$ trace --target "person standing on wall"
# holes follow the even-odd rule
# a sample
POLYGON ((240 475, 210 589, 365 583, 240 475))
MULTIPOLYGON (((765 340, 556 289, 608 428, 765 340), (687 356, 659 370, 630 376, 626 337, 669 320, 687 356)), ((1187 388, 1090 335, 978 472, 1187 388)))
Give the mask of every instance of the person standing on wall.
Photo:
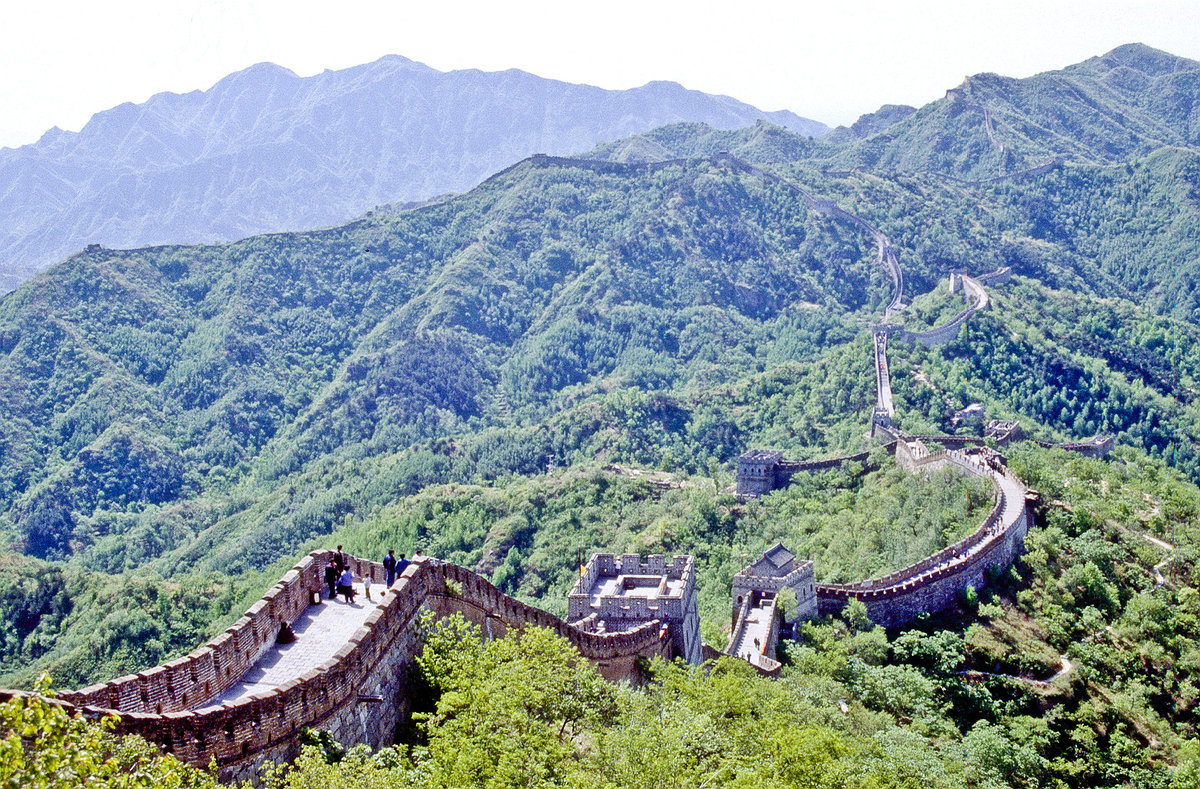
POLYGON ((385 570, 385 585, 388 587, 392 586, 396 577, 396 571, 397 561, 393 550, 389 550, 387 556, 383 559, 382 563, 385 570))
POLYGON ((332 559, 328 561, 324 570, 324 579, 329 591, 328 597, 331 599, 336 596, 336 586, 339 576, 339 572, 332 559))
POLYGON ((344 595, 346 603, 353 603, 355 595, 353 584, 354 578, 351 570, 347 567, 342 572, 338 580, 337 591, 344 595))
POLYGON ((407 566, 411 563, 406 557, 406 555, 402 553, 399 558, 397 562, 396 567, 397 575, 402 574, 407 566))
POLYGON ((338 545, 335 553, 333 559, 339 573, 339 574, 348 568, 348 563, 345 555, 343 551, 342 545, 338 545))

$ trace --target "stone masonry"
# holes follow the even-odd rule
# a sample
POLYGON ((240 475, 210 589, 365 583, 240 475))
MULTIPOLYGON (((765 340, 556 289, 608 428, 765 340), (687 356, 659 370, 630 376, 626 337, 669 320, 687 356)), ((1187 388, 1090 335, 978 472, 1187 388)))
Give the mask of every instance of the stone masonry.
MULTIPOLYGON (((499 635, 510 628, 547 627, 564 637, 610 681, 639 677, 638 660, 656 657, 694 659, 697 641, 677 637, 667 623, 652 616, 614 632, 590 632, 570 625, 548 613, 504 595, 489 582, 464 568, 428 558, 415 559, 390 589, 383 590, 381 564, 350 556, 351 571, 374 578, 383 594, 357 630, 325 662, 285 682, 222 700, 273 646, 281 623, 294 621, 310 607, 324 585, 320 572, 331 552, 317 551, 303 559, 224 633, 189 655, 155 668, 58 696, 64 705, 90 716, 115 716, 118 732, 137 734, 193 765, 203 766, 215 759, 222 781, 249 779, 268 761, 284 761, 297 755, 299 731, 307 727, 330 731, 341 743, 380 746, 392 743, 397 726, 408 716, 407 680, 421 643, 412 626, 422 609, 444 616, 457 612, 481 626, 486 634, 499 635)), ((696 623, 694 585, 690 557, 678 557, 668 570, 683 580, 687 593, 678 603, 680 610, 691 607, 683 622, 696 623)), ((0 701, 16 692, 0 691, 0 701)))
POLYGON ((568 619, 574 627, 593 633, 626 632, 650 622, 661 622, 668 626, 674 654, 695 666, 702 662, 702 655, 693 557, 675 555, 669 565, 663 555, 651 555, 644 560, 636 554, 625 554, 619 557, 606 553, 592 555, 568 597, 568 619))

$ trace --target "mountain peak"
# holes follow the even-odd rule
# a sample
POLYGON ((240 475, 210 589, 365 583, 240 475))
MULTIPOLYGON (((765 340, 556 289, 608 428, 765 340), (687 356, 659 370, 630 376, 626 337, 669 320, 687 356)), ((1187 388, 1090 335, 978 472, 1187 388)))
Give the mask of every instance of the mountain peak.
POLYGON ((353 67, 302 77, 279 65, 265 61, 230 74, 205 91, 157 94, 144 104, 125 104, 97 114, 78 135, 57 134, 0 158, 0 183, 23 185, 0 193, 0 215, 22 231, 0 235, 0 278, 6 267, 38 268, 95 242, 114 248, 232 238, 299 227, 325 226, 343 222, 377 205, 409 202, 464 189, 537 150, 562 156, 678 121, 701 121, 723 129, 746 127, 762 117, 811 134, 824 131, 824 125, 787 113, 766 112, 724 96, 712 96, 669 82, 651 82, 646 89, 608 90, 545 79, 521 70, 444 72, 395 54, 353 67))
POLYGON ((271 62, 260 62, 230 74, 223 78, 214 85, 214 89, 218 87, 240 86, 263 83, 280 79, 300 79, 296 73, 287 68, 271 62))
POLYGON ((1130 68, 1152 77, 1160 76, 1184 70, 1194 70, 1200 64, 1141 43, 1129 43, 1116 48, 1097 59, 1109 65, 1130 68))

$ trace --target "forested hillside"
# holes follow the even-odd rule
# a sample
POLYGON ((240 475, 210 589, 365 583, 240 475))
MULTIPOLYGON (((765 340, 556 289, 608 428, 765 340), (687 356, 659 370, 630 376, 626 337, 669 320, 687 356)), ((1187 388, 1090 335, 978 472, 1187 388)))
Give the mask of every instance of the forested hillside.
MULTIPOLYGON (((1192 284, 1200 261, 1200 156, 1172 107, 1181 106, 1195 65, 1127 47, 1054 79, 1085 87, 1148 74, 1128 146, 1093 157, 1086 133, 1047 168, 995 180, 978 177, 988 158, 973 148, 983 127, 931 119, 951 105, 881 114, 848 143, 813 142, 766 123, 733 132, 676 124, 595 150, 595 159, 529 158, 462 195, 410 210, 379 211, 338 229, 262 236, 222 245, 83 252, 0 300, 0 529, 8 544, 0 563, 0 674, 4 683, 31 684, 43 668, 70 686, 108 678, 180 655, 226 625, 303 551, 337 542, 362 555, 416 549, 472 567, 507 592, 559 612, 582 557, 592 550, 694 553, 705 640, 724 646, 732 574, 777 539, 815 562, 818 579, 840 582, 888 572, 957 540, 991 507, 990 493, 953 474, 927 479, 902 474, 882 452, 749 503, 727 494, 739 453, 769 445, 798 460, 866 449, 875 393, 871 332, 893 290, 862 228, 818 212, 793 185, 850 211, 888 237, 904 271, 906 306, 894 317, 914 331, 940 323, 963 307, 946 289, 947 273, 1013 269, 1012 281, 988 287, 992 304, 943 347, 888 344, 898 426, 911 433, 980 432, 952 418, 972 401, 1048 443, 1114 434, 1118 448, 1109 460, 1087 460, 1026 443, 1007 449, 1012 469, 1042 496, 1025 559, 947 616, 896 634, 873 628, 857 612, 806 627, 804 643, 787 650, 789 681, 768 692, 736 673, 708 681, 665 673, 646 696, 629 696, 593 736, 632 738, 621 724, 660 714, 658 688, 769 698, 810 700, 834 762, 850 752, 876 757, 893 736, 950 783, 966 769, 976 785, 1165 786, 1197 753, 1197 518, 1200 514, 1200 297, 1192 284), (968 166, 925 172, 915 164, 846 167, 837 156, 911 133, 937 148, 915 123, 939 129, 968 166)), ((720 726, 675 707, 680 727, 707 732, 713 749, 687 762, 697 785, 726 758, 745 758, 757 713, 738 706, 720 726)))
MULTIPOLYGON (((417 210, 373 216, 336 230, 260 237, 230 245, 84 253, 7 297, 0 306, 4 406, 3 523, 15 552, 81 569, 75 596, 117 584, 86 572, 190 579, 253 578, 345 524, 358 522, 433 484, 480 484, 512 490, 515 477, 616 463, 706 476, 713 496, 739 453, 751 446, 772 445, 801 458, 863 448, 873 393, 868 326, 890 294, 867 241, 845 225, 815 215, 783 184, 744 174, 721 157, 648 166, 534 158, 497 176, 465 196, 417 210)), ((917 328, 956 306, 938 293, 948 270, 986 271, 1009 264, 1019 275, 950 347, 894 351, 894 382, 901 426, 914 431, 951 431, 950 414, 975 400, 1049 441, 1115 432, 1121 442, 1167 459, 1195 478, 1197 330, 1121 296, 1154 304, 1155 289, 1115 263, 1098 266, 1071 238, 1042 233, 1028 212, 1040 209, 1067 228, 1097 205, 1095 184, 1154 195, 1164 155, 1112 169, 1069 165, 1024 182, 972 187, 929 176, 828 176, 795 164, 779 171, 883 227, 900 249, 910 292, 921 293, 906 317, 917 328)), ((402 537, 490 573, 507 560, 512 590, 553 601, 573 558, 529 561, 540 526, 518 511, 496 535, 489 524, 462 531, 437 507, 402 537)), ((1153 248, 1154 225, 1113 222, 1087 237, 1098 249, 1153 248)), ((843 545, 824 558, 825 577, 847 579, 863 567, 843 545)), ((624 537, 554 529, 552 542, 611 548, 624 537)), ((1162 208, 1158 223, 1191 223, 1190 211, 1148 199, 1131 203, 1162 208)), ((84 614, 56 608, 68 629, 84 614)), ((170 632, 194 634, 201 625, 176 623, 170 632)), ((947 540, 941 525, 920 540, 947 540)), ((218 608, 238 601, 207 595, 218 608)))

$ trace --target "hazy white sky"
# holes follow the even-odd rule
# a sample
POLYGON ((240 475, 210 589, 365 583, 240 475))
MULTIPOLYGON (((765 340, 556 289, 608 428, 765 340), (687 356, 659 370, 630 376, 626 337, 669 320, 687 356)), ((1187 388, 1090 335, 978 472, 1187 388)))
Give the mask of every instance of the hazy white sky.
POLYGON ((303 75, 351 66, 394 52, 443 70, 519 68, 546 77, 613 88, 633 87, 654 79, 674 80, 692 89, 728 94, 766 110, 785 109, 834 125, 849 122, 884 103, 921 104, 938 97, 968 74, 990 71, 1018 77, 1058 68, 1134 41, 1200 60, 1200 3, 1195 0, 858 0, 745 0, 735 3, 605 0, 586 4, 537 0, 391 0, 34 0, 6 3, 0 28, 0 147, 30 143, 52 126, 78 131, 92 114, 126 101, 142 102, 155 92, 206 89, 226 74, 261 61, 273 61, 303 75))

